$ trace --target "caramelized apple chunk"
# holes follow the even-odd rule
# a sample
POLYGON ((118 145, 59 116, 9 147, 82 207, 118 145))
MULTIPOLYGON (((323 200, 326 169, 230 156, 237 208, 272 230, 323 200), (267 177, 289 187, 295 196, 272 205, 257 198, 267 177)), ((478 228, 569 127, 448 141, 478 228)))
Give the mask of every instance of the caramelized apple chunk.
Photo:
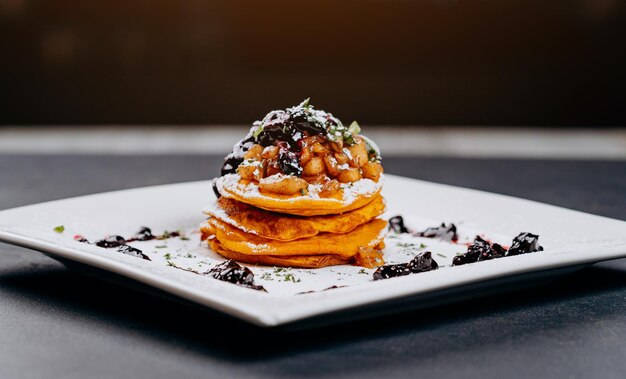
POLYGON ((323 159, 319 157, 312 157, 303 167, 303 175, 307 176, 311 176, 318 175, 323 173, 325 169, 325 165, 323 159))
POLYGON ((261 161, 248 160, 243 162, 239 165, 237 169, 237 173, 241 176, 242 179, 249 180, 259 181, 263 176, 263 167, 261 161))
POLYGON ((261 145, 257 144, 254 144, 244 155, 244 160, 251 160, 249 159, 256 160, 261 160, 264 149, 261 145))
POLYGON ((364 141, 360 137, 355 140, 357 141, 354 145, 346 147, 348 150, 356 167, 361 167, 368 162, 368 155, 366 147, 364 141))
POLYGON ((378 162, 366 162, 361 168, 363 177, 374 181, 378 181, 380 177, 380 176, 383 172, 383 169, 382 165, 378 162))
POLYGON ((262 192, 267 192, 284 195, 291 195, 302 194, 308 186, 308 183, 303 179, 293 176, 286 176, 277 175, 264 178, 259 181, 259 190, 262 192))
POLYGON ((359 169, 357 168, 350 168, 342 170, 341 170, 338 176, 337 175, 337 180, 342 183, 350 183, 355 182, 361 179, 361 174, 359 169))

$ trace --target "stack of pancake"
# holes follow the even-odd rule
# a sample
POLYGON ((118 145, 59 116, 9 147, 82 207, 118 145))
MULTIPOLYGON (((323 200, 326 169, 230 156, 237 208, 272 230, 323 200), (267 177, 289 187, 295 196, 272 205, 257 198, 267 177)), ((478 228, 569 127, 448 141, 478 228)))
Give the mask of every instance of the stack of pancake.
POLYGON ((216 186, 221 195, 217 201, 204 211, 210 217, 201 225, 202 239, 207 241, 212 250, 227 258, 246 263, 276 266, 313 268, 344 264, 351 264, 371 268, 384 264, 381 251, 384 247, 383 241, 387 228, 387 222, 377 217, 385 211, 385 202, 380 193, 382 180, 377 183, 364 179, 362 185, 347 186, 334 198, 318 198, 312 190, 305 195, 288 197, 271 196, 258 191, 258 184, 243 180, 236 174, 228 174, 217 179, 216 186))

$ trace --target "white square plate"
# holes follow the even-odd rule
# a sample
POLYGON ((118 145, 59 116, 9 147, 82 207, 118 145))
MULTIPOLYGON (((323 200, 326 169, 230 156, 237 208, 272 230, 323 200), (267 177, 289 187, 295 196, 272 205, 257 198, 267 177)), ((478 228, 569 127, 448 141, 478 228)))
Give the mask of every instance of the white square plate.
POLYGON ((387 175, 383 193, 389 205, 385 217, 401 214, 414 230, 450 221, 456 223, 462 241, 470 241, 477 233, 507 246, 522 231, 541 235, 539 241, 545 251, 452 267, 452 258, 466 249, 464 245, 393 234, 386 239, 385 259, 389 263, 407 262, 419 251, 430 250, 440 266, 438 270, 380 281, 372 281, 372 271, 352 266, 339 266, 321 269, 279 269, 248 265, 255 274, 256 282, 266 288, 267 292, 257 291, 171 267, 170 262, 179 267, 202 272, 224 260, 200 243, 196 228, 205 217, 200 211, 215 198, 209 181, 174 184, 105 193, 21 207, 0 212, 0 240, 40 251, 60 260, 119 275, 178 297, 261 326, 277 326, 301 321, 326 323, 348 318, 369 317, 382 312, 396 312, 407 306, 420 307, 457 299, 460 294, 487 292, 504 289, 502 281, 530 282, 541 276, 552 276, 556 269, 573 268, 592 263, 626 256, 626 222, 615 220, 506 196, 387 175), (81 234, 91 241, 115 234, 130 237, 141 226, 149 226, 156 233, 181 229, 188 238, 133 243, 153 260, 147 261, 73 240, 73 235, 81 234), (54 228, 61 225, 66 229, 63 233, 54 232, 54 228), (339 288, 322 291, 332 285, 339 288))

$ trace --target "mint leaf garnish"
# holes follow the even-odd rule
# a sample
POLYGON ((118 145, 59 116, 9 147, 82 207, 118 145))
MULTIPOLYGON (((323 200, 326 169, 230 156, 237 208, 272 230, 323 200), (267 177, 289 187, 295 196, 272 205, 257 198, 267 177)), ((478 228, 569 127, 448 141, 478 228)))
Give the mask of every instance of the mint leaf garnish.
POLYGON ((359 134, 361 131, 361 129, 359 125, 356 121, 353 121, 348 128, 348 133, 355 135, 359 134))
POLYGON ((254 138, 257 138, 263 130, 264 129, 263 125, 259 125, 258 127, 252 134, 254 138))
POLYGON ((309 107, 310 103, 310 98, 308 98, 301 102, 301 103, 298 107, 304 108, 309 107))

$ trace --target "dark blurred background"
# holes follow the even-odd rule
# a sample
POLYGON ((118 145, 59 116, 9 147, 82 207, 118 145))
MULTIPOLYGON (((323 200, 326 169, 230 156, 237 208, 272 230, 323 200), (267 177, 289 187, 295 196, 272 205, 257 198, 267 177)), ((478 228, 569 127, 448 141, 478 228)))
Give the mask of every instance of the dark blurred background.
POLYGON ((0 0, 0 124, 166 124, 249 123, 263 116, 268 110, 292 105, 309 96, 316 105, 346 119, 356 119, 369 124, 462 125, 594 125, 605 126, 626 125, 626 3, 622 0, 360 0, 292 2, 285 1, 139 0, 0 0))

